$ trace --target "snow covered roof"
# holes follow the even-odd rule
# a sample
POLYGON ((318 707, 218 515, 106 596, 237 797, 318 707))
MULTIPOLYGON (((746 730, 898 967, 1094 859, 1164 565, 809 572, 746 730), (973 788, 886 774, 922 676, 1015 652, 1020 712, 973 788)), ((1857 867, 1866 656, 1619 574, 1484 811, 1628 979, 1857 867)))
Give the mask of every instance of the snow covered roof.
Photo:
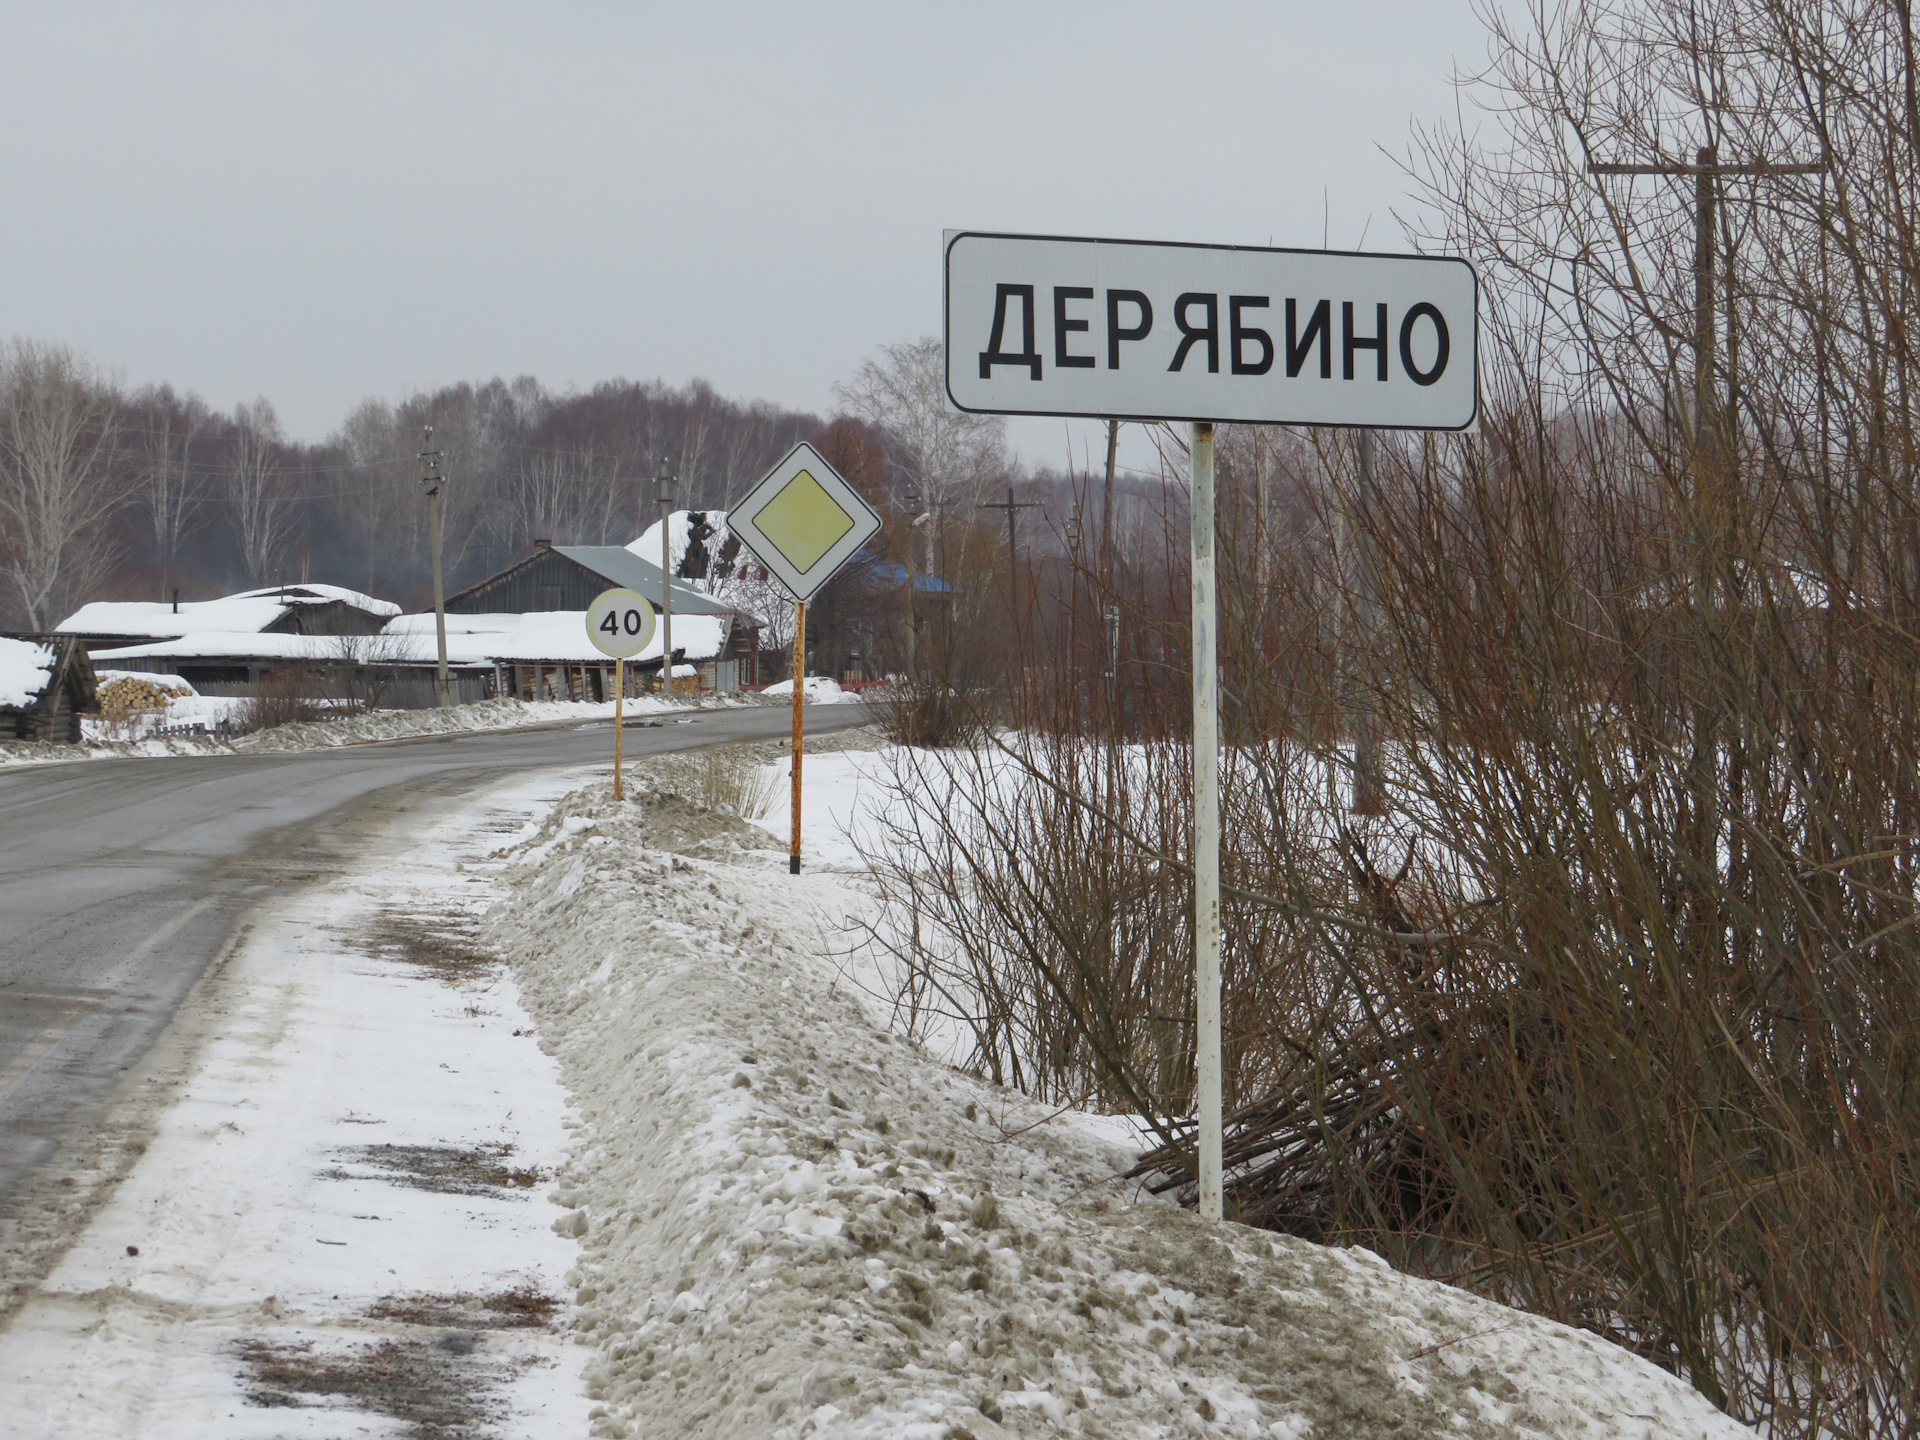
MULTIPOLYGON (((313 636, 277 633, 197 632, 148 644, 95 651, 94 659, 102 665, 131 660, 356 662, 375 665, 422 665, 435 663, 438 654, 433 614, 399 616, 378 636, 313 636)), ((588 639, 582 610, 524 614, 447 615, 449 664, 464 666, 490 665, 495 662, 606 663, 608 659, 588 639)), ((688 661, 716 658, 725 647, 729 629, 728 615, 675 615, 674 648, 688 661)), ((633 659, 638 662, 660 658, 661 635, 658 630, 650 646, 633 659)))
MULTIPOLYGON (((632 547, 608 546, 556 546, 553 551, 622 586, 656 601, 660 592, 660 571, 657 560, 650 562, 633 552, 632 547)), ((673 585, 673 601, 676 619, 682 614, 719 614, 740 612, 740 607, 692 582, 676 579, 673 585)))
POLYGON ((57 628, 58 632, 83 635, 182 636, 199 632, 257 633, 268 628, 296 606, 341 602, 384 619, 400 615, 400 606, 349 589, 321 584, 302 584, 253 590, 209 601, 181 602, 177 608, 167 602, 91 602, 69 616, 57 628))
MULTIPOLYGON (((606 663, 609 658, 593 646, 587 635, 584 611, 556 611, 521 614, 447 614, 449 659, 464 655, 476 661, 549 661, 606 663)), ((728 614, 680 614, 673 616, 674 648, 687 662, 715 658, 725 649, 731 618, 728 614)), ((430 613, 400 617, 386 626, 385 636, 423 641, 428 659, 435 654, 435 617, 430 613)), ((657 625, 651 642, 633 661, 657 660, 661 653, 663 630, 657 625)))
POLYGON ((54 671, 57 656, 52 646, 0 636, 0 708, 23 709, 32 704, 46 687, 54 671))

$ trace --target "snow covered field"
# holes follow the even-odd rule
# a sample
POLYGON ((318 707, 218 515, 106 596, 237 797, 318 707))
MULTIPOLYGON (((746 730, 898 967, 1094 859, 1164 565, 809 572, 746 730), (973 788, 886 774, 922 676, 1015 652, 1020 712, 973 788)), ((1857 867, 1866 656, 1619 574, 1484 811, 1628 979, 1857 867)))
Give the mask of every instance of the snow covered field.
POLYGON ((805 775, 807 873, 785 873, 786 797, 756 826, 649 788, 650 763, 634 765, 637 799, 615 807, 604 777, 525 783, 449 814, 427 837, 396 834, 358 876, 317 889, 257 927, 209 1000, 226 1008, 222 1032, 134 1176, 0 1343, 0 1411, 35 1437, 261 1437, 338 1434, 999 1440, 1003 1437, 1731 1437, 1749 1434, 1673 1378, 1601 1340, 1391 1271, 1373 1256, 1200 1221, 1118 1179, 1134 1154, 1126 1123, 1041 1108, 956 1072, 886 1030, 877 1005, 847 977, 872 973, 852 926, 873 904, 846 830, 872 809, 882 758, 844 747, 809 757, 805 775), (563 1300, 553 1327, 497 1324, 544 1294, 563 1300), (462 1396, 472 1405, 457 1431, 427 1413, 462 1396))

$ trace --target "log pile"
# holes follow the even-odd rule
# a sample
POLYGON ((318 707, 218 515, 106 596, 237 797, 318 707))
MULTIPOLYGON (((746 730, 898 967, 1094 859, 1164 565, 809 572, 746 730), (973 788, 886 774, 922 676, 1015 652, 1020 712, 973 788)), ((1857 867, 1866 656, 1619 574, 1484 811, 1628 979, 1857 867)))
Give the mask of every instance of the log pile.
POLYGON ((194 692, 187 688, 170 686, 140 677, 123 676, 100 685, 97 691, 102 718, 111 721, 124 721, 136 713, 166 710, 170 699, 186 697, 194 692))

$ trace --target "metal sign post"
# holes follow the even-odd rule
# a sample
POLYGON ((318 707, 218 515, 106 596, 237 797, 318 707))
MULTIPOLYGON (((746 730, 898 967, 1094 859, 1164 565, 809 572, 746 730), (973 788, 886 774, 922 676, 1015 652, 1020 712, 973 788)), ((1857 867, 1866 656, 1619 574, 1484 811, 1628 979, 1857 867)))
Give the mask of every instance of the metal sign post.
POLYGON ((802 764, 804 749, 804 679, 806 644, 806 601, 796 599, 793 649, 790 673, 795 677, 792 700, 791 774, 790 783, 790 874, 799 874, 802 849, 802 764))
POLYGON ((1198 421, 1192 425, 1190 451, 1191 493, 1190 497, 1193 721, 1192 776, 1194 831, 1196 1030, 1196 1110, 1199 1117, 1199 1212, 1207 1218, 1222 1218, 1223 1194, 1220 877, 1219 872, 1219 788, 1216 565, 1214 547, 1214 426, 1198 421))
POLYGON ((790 591, 796 600, 792 674, 793 706, 790 873, 801 873, 801 772, 804 743, 805 605, 882 526, 878 513, 804 441, 786 456, 728 514, 728 527, 790 591))
POLYGON ((654 610, 646 599, 630 589, 617 588, 601 592, 590 605, 585 616, 588 638, 595 648, 616 659, 615 679, 616 703, 614 730, 614 800, 623 801, 624 661, 644 650, 651 641, 655 626, 654 610))
POLYGON ((946 386, 949 399, 962 411, 1136 420, 1190 420, 1192 588, 1197 1181, 1200 1215, 1220 1219, 1224 1210, 1217 632, 1215 577, 1214 424, 1225 423, 1469 431, 1477 420, 1477 277, 1466 261, 1450 258, 949 231, 945 243, 946 386))

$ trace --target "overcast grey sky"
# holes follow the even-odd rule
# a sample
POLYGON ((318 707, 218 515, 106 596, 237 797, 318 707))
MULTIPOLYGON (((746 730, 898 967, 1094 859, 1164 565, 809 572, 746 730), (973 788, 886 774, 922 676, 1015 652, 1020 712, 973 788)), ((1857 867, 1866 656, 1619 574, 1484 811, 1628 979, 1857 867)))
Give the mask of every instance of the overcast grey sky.
MULTIPOLYGON (((1466 0, 1227 3, 680 4, 16 4, 0 9, 0 192, 0 332, 68 341, 133 384, 167 379, 221 407, 265 394, 295 438, 321 438, 360 397, 526 372, 558 387, 610 378, 708 379, 725 393, 827 410, 832 387, 879 344, 938 329, 941 230, 965 227, 1252 243, 1399 248, 1389 208, 1406 202, 1396 166, 1412 120, 1451 116, 1454 61, 1478 65, 1486 46, 1466 0)), ((1024 421, 1015 438, 1030 462, 1060 463, 1060 422, 1024 421)))

